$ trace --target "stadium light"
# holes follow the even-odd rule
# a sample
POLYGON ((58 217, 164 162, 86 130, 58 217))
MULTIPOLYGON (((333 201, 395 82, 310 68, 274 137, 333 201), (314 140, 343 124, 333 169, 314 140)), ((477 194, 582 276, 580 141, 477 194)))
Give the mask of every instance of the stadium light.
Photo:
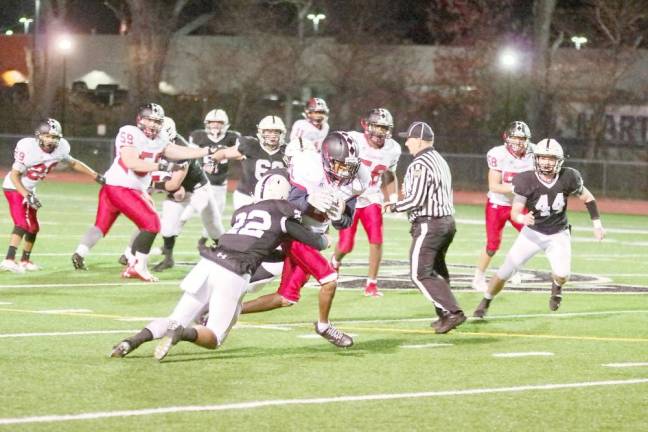
POLYGON ((319 28, 319 22, 322 20, 326 19, 326 15, 321 13, 315 14, 312 13, 307 15, 307 19, 311 20, 313 23, 314 32, 317 33, 319 28))
POLYGON ((500 65, 505 71, 510 72, 514 71, 518 67, 519 63, 519 54, 514 50, 510 48, 507 48, 500 53, 499 57, 499 61, 500 65))
POLYGON ((65 56, 69 54, 72 51, 73 47, 73 42, 72 38, 68 35, 67 34, 63 34, 58 37, 56 41, 56 46, 59 51, 65 56))
POLYGON ((581 46, 588 42, 588 40, 586 37, 577 35, 571 38, 571 40, 574 44, 576 49, 579 50, 580 50, 581 46))
POLYGON ((24 27, 24 32, 25 34, 29 33, 29 29, 30 25, 34 20, 32 18, 22 17, 19 19, 19 23, 22 23, 24 27))

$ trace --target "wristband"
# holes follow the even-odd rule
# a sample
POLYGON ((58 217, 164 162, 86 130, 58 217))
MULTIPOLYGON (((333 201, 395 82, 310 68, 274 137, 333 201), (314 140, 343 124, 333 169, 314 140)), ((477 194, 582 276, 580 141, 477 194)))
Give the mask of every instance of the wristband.
POLYGON ((591 222, 593 222, 593 227, 596 229, 601 229, 603 228, 602 223, 600 219, 595 219, 591 222))
POLYGON ((599 210, 598 212, 597 204, 595 200, 591 200, 591 201, 585 203, 585 205, 592 220, 600 219, 599 210))
POLYGON ((516 215, 516 217, 514 219, 516 223, 520 224, 524 224, 524 219, 525 219, 524 215, 520 213, 521 214, 516 215))

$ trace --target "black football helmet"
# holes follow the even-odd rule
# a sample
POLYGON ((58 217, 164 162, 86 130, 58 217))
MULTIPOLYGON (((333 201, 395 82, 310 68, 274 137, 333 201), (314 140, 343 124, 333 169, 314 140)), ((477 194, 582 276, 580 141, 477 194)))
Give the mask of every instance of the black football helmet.
POLYGON ((340 131, 336 131, 329 134, 322 143, 321 152, 323 167, 329 181, 339 185, 345 185, 351 183, 357 174, 360 167, 360 163, 358 146, 354 140, 348 133, 340 131))
POLYGON ((55 119, 51 118, 47 118, 39 122, 39 123, 35 131, 35 135, 40 148, 47 153, 52 153, 58 146, 61 138, 63 137, 61 124, 55 119))
POLYGON ((136 119, 136 126, 150 139, 156 139, 161 130, 165 114, 164 109, 160 105, 153 103, 149 103, 139 107, 136 119))
POLYGON ((391 138, 394 122, 391 114, 386 108, 376 108, 371 110, 370 110, 366 118, 361 122, 367 139, 377 148, 382 148, 384 145, 387 139, 391 138))

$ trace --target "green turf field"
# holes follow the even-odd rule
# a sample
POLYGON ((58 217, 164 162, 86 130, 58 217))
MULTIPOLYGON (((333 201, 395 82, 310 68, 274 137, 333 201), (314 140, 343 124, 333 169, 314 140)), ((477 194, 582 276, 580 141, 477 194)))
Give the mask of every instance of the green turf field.
MULTIPOLYGON (((384 298, 364 298, 362 291, 367 251, 363 233, 359 233, 357 247, 344 268, 332 313, 333 322, 356 338, 354 347, 340 351, 312 332, 312 323, 317 317, 317 290, 305 288, 302 301, 294 307, 262 314, 243 316, 221 350, 209 351, 184 343, 178 344, 161 364, 152 359, 153 343, 147 344, 123 359, 107 358, 112 346, 156 317, 168 315, 180 295, 177 284, 196 259, 194 245, 201 228, 193 219, 177 243, 176 260, 185 263, 160 275, 161 283, 147 284, 119 279, 121 268, 116 261, 129 238, 133 226, 124 218, 88 257, 89 272, 74 272, 69 258, 81 236, 94 220, 97 186, 45 183, 40 188, 42 230, 32 258, 44 270, 26 275, 0 273, 0 431, 150 431, 177 430, 192 431, 267 430, 290 431, 355 430, 378 431, 459 430, 537 431, 648 430, 648 217, 602 215, 609 237, 602 243, 595 243, 586 214, 572 213, 574 258, 572 268, 576 281, 566 286, 561 311, 550 314, 546 258, 536 256, 523 273, 524 283, 515 289, 506 289, 493 303, 486 322, 469 321, 448 335, 435 335, 430 327, 432 307, 408 280, 409 224, 403 219, 389 219, 386 226, 385 264, 381 272, 384 298)), ((448 255, 457 296, 467 313, 471 313, 481 296, 467 287, 484 240, 481 207, 460 206, 457 210, 458 233, 448 255)), ((11 227, 6 204, 2 199, 0 227, 7 240, 11 227)), ((500 264, 516 233, 507 230, 502 253, 494 259, 493 269, 500 264)))

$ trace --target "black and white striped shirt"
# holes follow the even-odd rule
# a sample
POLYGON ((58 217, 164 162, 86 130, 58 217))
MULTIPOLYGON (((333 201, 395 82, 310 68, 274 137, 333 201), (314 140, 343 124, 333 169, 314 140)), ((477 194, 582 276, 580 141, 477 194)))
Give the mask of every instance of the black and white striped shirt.
POLYGON ((442 217, 454 214, 452 183, 451 173, 447 162, 437 151, 430 147, 418 153, 408 167, 404 180, 404 192, 405 198, 395 204, 394 210, 398 212, 407 212, 410 222, 421 216, 442 217))

